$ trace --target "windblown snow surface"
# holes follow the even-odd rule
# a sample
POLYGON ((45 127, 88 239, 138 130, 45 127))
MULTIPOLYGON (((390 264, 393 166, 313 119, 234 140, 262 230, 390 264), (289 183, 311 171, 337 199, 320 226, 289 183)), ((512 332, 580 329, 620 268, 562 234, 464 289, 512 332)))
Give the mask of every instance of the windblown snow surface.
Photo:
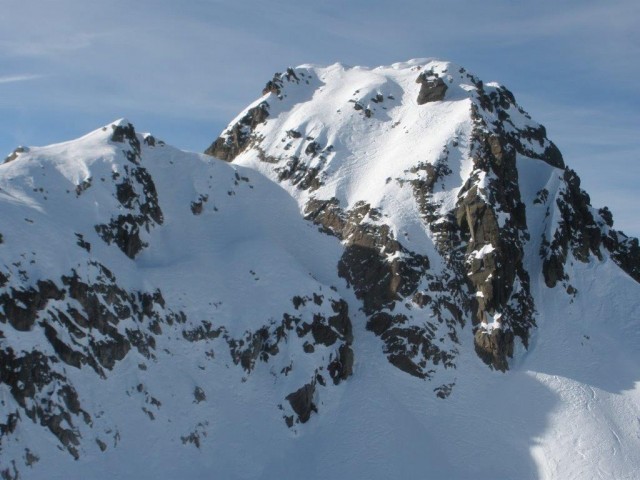
MULTIPOLYGON (((634 479, 640 470, 640 285, 613 262, 606 251, 586 262, 567 257, 565 272, 577 294, 568 294, 561 284, 546 286, 540 256, 541 240, 555 229, 553 203, 561 184, 562 170, 542 161, 517 154, 518 180, 530 238, 525 244, 523 263, 529 275, 536 322, 527 348, 518 342, 506 373, 488 367, 475 352, 470 318, 460 331, 455 368, 437 370, 433 379, 419 379, 392 365, 382 353, 381 339, 365 328, 367 320, 358 298, 336 270, 343 248, 340 241, 303 218, 309 199, 336 197, 345 210, 365 201, 384 214, 371 222, 387 225, 404 246, 428 256, 432 272, 447 268, 409 188, 396 181, 421 162, 435 164, 447 144, 450 171, 434 193, 443 212, 452 208, 473 167, 470 157, 472 86, 454 65, 427 59, 377 68, 303 65, 294 70, 302 81, 285 86, 281 100, 271 91, 248 108, 269 102, 269 118, 255 128, 264 155, 302 154, 311 140, 327 153, 316 158, 323 182, 314 191, 280 178, 275 166, 248 147, 230 164, 206 155, 184 152, 158 141, 151 147, 139 133, 139 162, 153 179, 164 221, 141 231, 146 246, 133 259, 99 236, 95 228, 123 209, 113 188, 114 172, 122 174, 127 161, 122 144, 112 140, 114 128, 129 124, 122 120, 71 142, 28 149, 0 167, 0 262, 15 288, 34 285, 38 278, 58 279, 76 269, 87 269, 84 279, 92 277, 88 261, 99 260, 126 291, 161 291, 168 309, 185 314, 187 323, 162 324, 151 358, 132 350, 101 377, 89 366, 56 365, 78 392, 78 400, 92 421, 75 421, 72 429, 80 435, 76 460, 46 428, 22 414, 15 431, 0 442, 1 465, 22 478, 255 479, 293 478, 556 479, 634 479), (290 334, 277 355, 247 371, 234 363, 228 347, 220 338, 188 343, 182 333, 208 322, 236 339, 292 312, 292 297, 322 295, 324 303, 306 302, 307 314, 333 315, 329 300, 346 300, 353 329, 353 375, 341 383, 315 390, 315 411, 306 422, 289 425, 283 419, 292 409, 284 397, 302 386, 334 351, 319 344, 311 354, 302 350, 303 339, 290 334), (419 69, 435 71, 449 83, 445 99, 417 106, 419 69), (456 384, 446 399, 434 395, 435 380, 456 384), (287 146, 286 131, 300 132, 300 141, 287 146), (535 202, 541 190, 547 188, 550 203, 535 202), (78 234, 92 247, 77 248, 78 234), (191 205, 206 198, 198 215, 191 205), (28 451, 38 461, 26 462, 28 451)), ((26 352, 36 349, 55 356, 41 325, 22 332, 3 322, 0 347, 26 352)), ((21 409, 7 385, 0 383, 0 405, 4 415, 21 409)), ((511 117, 518 126, 534 124, 525 114, 514 110, 511 117)), ((485 328, 500 328, 498 317, 485 328)), ((474 253, 480 259, 490 247, 474 253)))

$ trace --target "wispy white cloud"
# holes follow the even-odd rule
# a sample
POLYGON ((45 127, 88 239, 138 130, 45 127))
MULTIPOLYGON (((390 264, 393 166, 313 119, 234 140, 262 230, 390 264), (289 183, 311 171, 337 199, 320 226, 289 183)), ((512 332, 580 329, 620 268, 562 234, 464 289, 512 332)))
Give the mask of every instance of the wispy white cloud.
POLYGON ((0 75, 0 84, 14 83, 35 80, 44 77, 44 75, 38 74, 19 74, 15 75, 0 75))

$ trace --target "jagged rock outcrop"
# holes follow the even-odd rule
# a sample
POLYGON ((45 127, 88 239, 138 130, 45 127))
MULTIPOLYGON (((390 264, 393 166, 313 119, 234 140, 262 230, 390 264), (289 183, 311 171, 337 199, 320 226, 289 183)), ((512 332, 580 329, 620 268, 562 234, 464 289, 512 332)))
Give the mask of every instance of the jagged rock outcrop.
MULTIPOLYGON (((56 280, 36 280, 37 287, 21 290, 6 285, 0 295, 0 323, 11 326, 21 332, 41 331, 50 346, 51 352, 46 354, 36 348, 30 351, 16 351, 11 346, 0 349, 2 360, 1 382, 10 388, 12 397, 20 408, 16 413, 17 420, 24 417, 47 427, 73 457, 78 458, 81 435, 75 426, 78 420, 89 426, 93 418, 82 406, 73 384, 65 373, 65 365, 79 369, 88 366, 100 377, 106 377, 105 369, 110 370, 134 348, 145 358, 152 359, 155 346, 155 336, 161 333, 161 325, 185 322, 183 312, 175 313, 166 308, 161 292, 127 292, 118 286, 115 276, 105 267, 96 262, 89 263, 56 280), (80 276, 80 271, 90 279, 80 276)), ((0 446, 4 437, 12 432, 0 432, 0 446)), ((10 283, 12 275, 6 274, 6 284, 10 283)))
POLYGON ((432 71, 427 72, 422 72, 417 78, 416 83, 420 83, 421 87, 417 99, 418 105, 423 105, 426 103, 443 100, 448 87, 442 78, 432 71))
POLYGON ((262 102, 256 106, 249 109, 239 122, 235 124, 222 136, 217 139, 212 144, 204 153, 226 161, 231 161, 251 144, 253 138, 252 135, 255 129, 260 123, 264 122, 269 115, 269 104, 266 102, 262 102))
POLYGON ((158 202, 158 198, 155 185, 148 171, 140 163, 140 144, 133 126, 129 123, 115 126, 110 141, 129 145, 122 150, 126 158, 132 165, 124 165, 122 174, 113 171, 112 177, 115 182, 116 192, 116 197, 126 213, 112 217, 108 224, 97 224, 95 229, 99 236, 108 244, 115 243, 125 255, 133 259, 148 244, 141 239, 142 230, 149 232, 151 228, 163 224, 163 214, 158 202))

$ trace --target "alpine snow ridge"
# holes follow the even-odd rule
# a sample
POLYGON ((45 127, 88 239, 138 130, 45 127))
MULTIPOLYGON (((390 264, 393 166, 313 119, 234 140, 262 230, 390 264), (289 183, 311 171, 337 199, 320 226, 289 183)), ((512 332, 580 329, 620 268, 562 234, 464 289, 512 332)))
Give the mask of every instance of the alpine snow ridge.
POLYGON ((45 147, 20 147, 0 165, 0 235, 0 472, 7 479, 91 474, 95 476, 269 478, 280 476, 386 478, 392 475, 462 478, 596 477, 630 478, 640 465, 640 396, 636 367, 640 359, 640 248, 637 241, 614 229, 611 211, 595 208, 542 126, 533 121, 506 87, 482 81, 459 66, 435 60, 414 60, 378 68, 303 65, 274 75, 255 102, 239 114, 203 154, 183 152, 121 120, 73 141, 45 147))

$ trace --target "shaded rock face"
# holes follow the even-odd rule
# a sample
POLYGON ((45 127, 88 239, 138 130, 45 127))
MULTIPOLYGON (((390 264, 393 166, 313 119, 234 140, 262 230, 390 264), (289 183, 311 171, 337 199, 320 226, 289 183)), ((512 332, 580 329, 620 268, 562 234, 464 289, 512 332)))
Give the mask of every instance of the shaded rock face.
POLYGON ((382 309, 391 307, 394 302, 415 292, 422 274, 429 268, 428 258, 409 251, 393 238, 388 226, 369 223, 364 218, 378 219, 380 214, 367 204, 359 203, 351 211, 343 212, 338 205, 337 199, 326 201, 310 201, 306 207, 306 217, 323 228, 327 232, 345 241, 345 251, 338 265, 338 273, 353 286, 357 296, 362 299, 365 313, 370 314, 382 309), (403 253, 403 259, 386 260, 386 256, 392 255, 398 252, 403 253))
MULTIPOLYGON (((336 198, 323 199, 311 197, 304 207, 305 215, 325 232, 341 239, 345 249, 337 269, 362 302, 369 328, 384 341, 384 350, 393 365, 415 376, 428 379, 434 372, 434 365, 454 366, 456 347, 443 348, 434 346, 434 340, 443 338, 438 328, 427 322, 417 326, 410 315, 392 313, 395 307, 410 299, 410 304, 434 313, 440 325, 446 325, 446 337, 454 346, 458 341, 458 333, 468 315, 472 317, 476 347, 481 358, 498 370, 507 370, 515 336, 527 346, 530 329, 535 326, 533 300, 529 291, 529 276, 522 266, 523 248, 528 239, 525 207, 520 198, 515 154, 526 155, 558 167, 565 165, 556 147, 547 140, 544 127, 521 127, 511 116, 527 114, 516 104, 512 93, 503 88, 486 90, 481 82, 471 75, 466 75, 475 87, 472 104, 473 135, 470 141, 475 173, 460 190, 458 205, 445 213, 432 194, 452 173, 448 160, 449 151, 456 149, 457 143, 447 144, 438 162, 419 164, 394 181, 411 188, 422 215, 449 270, 444 272, 429 272, 430 262, 426 256, 406 249, 391 233, 380 213, 364 202, 357 203, 347 212, 336 198), (485 327, 493 317, 499 319, 500 328, 488 332, 485 327), (480 192, 476 184, 484 177, 489 178, 488 186, 480 192), (492 342, 482 336, 490 334, 499 339, 492 342)), ((289 183, 304 191, 314 192, 325 184, 326 165, 336 154, 332 145, 327 146, 312 137, 303 137, 296 128, 283 133, 284 149, 294 152, 289 156, 273 156, 262 148, 260 138, 254 136, 255 144, 251 146, 260 160, 272 164, 279 181, 289 183)), ((416 81, 420 86, 417 104, 444 100, 448 87, 444 78, 431 70, 420 73, 416 81)), ((282 100, 286 96, 287 83, 302 80, 295 70, 284 76, 277 74, 264 90, 282 100)), ((385 96, 375 96, 375 104, 383 103, 385 96)), ((354 108, 365 111, 362 104, 354 100, 354 108)))
POLYGON ((330 305, 336 315, 327 317, 319 313, 312 313, 314 309, 297 307, 303 315, 284 313, 281 321, 270 323, 253 332, 246 332, 242 338, 237 339, 229 337, 223 330, 222 336, 228 343, 233 361, 248 373, 254 369, 258 360, 268 362, 270 357, 274 357, 280 353, 279 343, 290 340, 289 336, 295 334, 298 338, 315 347, 311 353, 321 346, 329 347, 337 345, 348 349, 353 340, 351 321, 349 317, 347 303, 343 300, 331 300, 330 305))
POLYGON ((478 87, 478 103, 486 107, 482 112, 475 103, 472 109, 473 123, 471 153, 474 169, 470 178, 459 193, 455 216, 463 238, 467 245, 465 263, 467 281, 475 295, 473 320, 475 349, 482 360, 501 371, 508 369, 508 360, 513 354, 513 341, 516 336, 527 346, 531 329, 535 326, 535 312, 533 299, 530 292, 529 276, 522 263, 525 243, 530 239, 527 227, 525 205, 521 202, 516 163, 516 153, 523 149, 522 145, 514 143, 512 136, 505 134, 504 123, 508 120, 502 110, 515 103, 510 92, 500 90, 491 97, 485 96, 481 83, 478 87), (478 187, 482 179, 486 179, 483 187, 478 187), (490 330, 488 326, 495 323, 496 327, 490 330))
MULTIPOLYGON (((78 448, 83 441, 77 422, 90 426, 94 420, 88 410, 83 407, 73 385, 65 374, 65 366, 82 369, 88 366, 103 378, 133 351, 150 361, 155 360, 156 338, 166 334, 173 328, 181 328, 183 340, 190 342, 216 342, 226 346, 233 362, 250 375, 260 364, 285 365, 279 373, 284 377, 298 366, 288 362, 291 349, 296 343, 302 351, 304 346, 314 346, 311 350, 303 349, 306 355, 320 354, 327 362, 314 370, 312 382, 297 389, 286 397, 295 415, 285 416, 286 424, 305 423, 318 408, 314 400, 330 382, 337 385, 352 375, 354 360, 352 347, 353 333, 348 304, 333 293, 293 297, 291 313, 284 313, 280 322, 272 322, 239 338, 231 336, 225 328, 203 320, 196 328, 184 328, 188 318, 181 312, 175 313, 168 308, 161 292, 129 292, 118 286, 116 277, 103 264, 91 263, 62 276, 58 281, 39 281, 36 288, 20 291, 8 286, 12 278, 11 272, 3 273, 2 310, 0 325, 7 323, 25 330, 41 329, 56 355, 46 355, 37 350, 18 353, 10 348, 0 350, 0 381, 9 387, 19 409, 9 415, 0 437, 9 436, 23 415, 47 428, 75 459, 80 455, 78 448), (31 308, 18 311, 20 299, 24 300, 31 308), (287 346, 286 355, 280 355, 282 344, 287 346), (332 314, 321 314, 328 307, 332 314)), ((206 401, 206 393, 197 386, 193 393, 196 404, 206 401)), ((100 450, 106 450, 106 444, 99 439, 100 450)), ((154 414, 147 410, 151 421, 154 414)))
POLYGON ((182 337, 189 342, 216 342, 228 349, 232 362, 243 370, 248 377, 263 365, 285 377, 299 368, 295 362, 290 360, 293 352, 297 350, 304 355, 317 356, 319 365, 314 370, 312 383, 304 386, 285 397, 293 409, 293 415, 284 414, 285 421, 290 428, 296 423, 305 423, 313 412, 319 411, 316 405, 312 407, 303 391, 309 393, 309 388, 313 388, 310 395, 321 395, 322 388, 327 386, 330 380, 336 386, 353 374, 354 355, 351 347, 353 340, 353 330, 347 302, 332 293, 328 294, 315 293, 311 296, 293 296, 292 301, 293 311, 283 313, 280 321, 272 321, 255 330, 246 332, 240 337, 230 335, 225 327, 214 327, 211 322, 204 321, 196 328, 183 330, 182 337), (334 314, 326 315, 327 307, 334 314))
POLYGON ((553 288, 560 282, 570 295, 576 294, 564 269, 569 255, 581 262, 588 262, 592 257, 602 261, 601 245, 609 251, 612 259, 633 277, 639 270, 638 251, 631 239, 612 229, 612 217, 606 209, 598 213, 591 207, 589 197, 580 187, 580 181, 576 173, 566 166, 557 147, 546 138, 546 130, 542 125, 522 127, 511 119, 515 111, 530 118, 515 102, 513 95, 503 87, 486 92, 481 80, 470 77, 476 88, 476 100, 472 106, 472 118, 474 122, 472 154, 476 179, 481 171, 488 179, 488 187, 479 192, 470 181, 462 189, 456 212, 457 222, 468 242, 467 254, 468 280, 476 293, 474 322, 476 326, 474 338, 476 352, 487 363, 500 370, 508 369, 507 359, 513 355, 513 342, 518 337, 527 348, 529 335, 535 326, 535 307, 530 291, 529 273, 524 269, 522 262, 524 246, 530 239, 524 205, 521 200, 515 158, 516 154, 545 162, 558 170, 560 186, 555 197, 550 199, 548 190, 542 189, 533 203, 547 205, 547 218, 554 210, 561 219, 551 233, 543 235, 540 251, 543 277, 547 286, 553 288), (490 322, 497 319, 498 329, 487 329, 482 322, 490 322))
POLYGON ((472 117, 476 119, 482 118, 486 124, 486 128, 499 138, 502 144, 529 158, 541 160, 556 168, 562 169, 565 167, 562 155, 556 145, 547 138, 545 126, 529 123, 525 126, 520 125, 513 117, 518 114, 530 120, 531 118, 516 102, 512 93, 503 86, 493 89, 487 93, 482 82, 472 75, 468 75, 469 80, 475 85, 476 89, 474 93, 475 99, 472 109, 472 117))
POLYGON ((286 399, 290 404, 293 410, 296 414, 300 422, 304 423, 308 421, 312 412, 317 412, 317 408, 313 399, 315 391, 315 384, 305 384, 304 386, 287 396, 286 399))
POLYGON ((253 132, 258 125, 264 122, 269 115, 269 103, 263 102, 258 105, 248 110, 243 117, 220 137, 214 141, 210 147, 206 149, 204 153, 229 162, 233 160, 236 156, 247 148, 255 139, 253 132))
POLYGON ((592 258, 603 259, 603 249, 609 253, 611 259, 636 281, 640 282, 640 250, 637 239, 626 236, 623 232, 613 229, 613 217, 607 206, 597 211, 590 205, 590 197, 580 186, 580 179, 574 171, 567 167, 562 173, 560 187, 555 200, 555 205, 545 198, 548 215, 553 208, 561 218, 554 231, 543 237, 540 250, 540 255, 543 261, 543 271, 545 282, 550 289, 560 283, 568 290, 573 289, 565 269, 569 254, 578 261, 586 263, 592 258))
MULTIPOLYGON (((348 283, 362 302, 364 312, 369 317, 367 328, 380 337, 384 344, 384 351, 390 363, 400 369, 419 378, 429 378, 433 372, 433 365, 443 365, 446 369, 454 366, 453 360, 458 352, 455 348, 444 348, 438 345, 437 333, 438 327, 430 323, 412 321, 407 315, 390 315, 397 304, 415 296, 418 308, 429 308, 437 318, 437 322, 446 324, 448 341, 458 344, 457 330, 464 322, 460 309, 444 295, 445 288, 435 276, 428 274, 429 262, 427 257, 408 250, 394 238, 387 225, 378 225, 369 222, 380 220, 380 213, 365 203, 356 204, 353 209, 345 212, 340 208, 336 199, 326 201, 311 200, 305 209, 307 218, 320 226, 322 230, 343 240, 345 249, 338 265, 338 272, 348 283), (429 288, 434 290, 435 301, 418 291, 420 284, 430 278, 429 288)), ((340 364, 351 363, 350 357, 346 357, 340 364)))
POLYGON ((147 244, 141 237, 146 230, 147 234, 152 228, 163 223, 163 214, 160 207, 156 187, 148 170, 141 165, 140 144, 132 124, 120 125, 115 127, 111 138, 112 142, 121 143, 128 147, 122 150, 131 165, 125 165, 123 174, 113 173, 116 190, 116 197, 125 213, 113 216, 108 223, 95 225, 95 229, 99 236, 108 244, 115 244, 124 254, 133 259, 147 244))
POLYGON ((440 78, 437 74, 430 71, 428 72, 422 72, 415 81, 421 85, 417 100, 418 105, 422 105, 431 102, 443 100, 448 87, 442 78, 440 78))
POLYGON ((638 239, 626 236, 623 232, 610 229, 603 231, 603 245, 609 252, 613 260, 627 273, 638 282, 640 282, 640 248, 638 239))
MULTIPOLYGON (((81 369, 88 365, 98 376, 103 377, 133 349, 147 359, 154 359, 155 337, 161 331, 159 326, 185 322, 184 314, 167 309, 161 292, 127 291, 118 286, 115 276, 104 266, 96 262, 90 262, 55 280, 36 280, 36 287, 18 289, 11 285, 15 272, 2 273, 6 280, 0 289, 0 338, 4 338, 3 332, 7 323, 20 332, 42 331, 52 353, 37 349, 17 351, 10 347, 0 349, 0 382, 8 386, 19 409, 9 414, 8 419, 17 422, 24 416, 48 429, 71 455, 77 459, 81 435, 76 426, 78 422, 91 426, 92 417, 81 405, 75 388, 65 372, 66 367, 81 369)), ((10 435, 13 429, 5 428, 0 431, 0 446, 4 437, 10 435)), ((19 283, 26 280, 23 272, 19 283)))
POLYGON ((555 203, 562 220, 558 224, 557 229, 552 234, 550 242, 544 237, 540 253, 543 260, 543 270, 545 281, 548 287, 552 288, 560 281, 568 279, 564 271, 564 266, 569 250, 578 261, 587 262, 591 254, 601 259, 600 247, 601 241, 601 230, 597 225, 590 207, 588 195, 580 187, 580 181, 574 171, 566 168, 562 176, 563 183, 555 203))
MULTIPOLYGON (((254 134, 257 126, 265 122, 269 115, 270 104, 266 101, 262 101, 258 105, 247 110, 241 119, 229 128, 206 149, 204 153, 229 162, 233 161, 238 155, 248 148, 260 144, 260 138, 254 134)), ((304 74, 298 76, 292 68, 288 68, 284 73, 276 73, 272 80, 268 81, 262 92, 262 95, 272 94, 279 99, 283 98, 281 92, 286 83, 299 83, 303 81, 309 83, 308 79, 304 79, 304 74)), ((266 157, 264 161, 270 161, 266 157)))
POLYGON ((13 161, 18 158, 20 154, 25 152, 28 151, 28 148, 23 146, 19 146, 10 154, 4 159, 3 163, 8 163, 13 161))
POLYGON ((72 386, 65 384, 66 378, 63 374, 52 369, 50 365, 55 361, 55 357, 47 357, 38 351, 16 353, 12 348, 0 350, 0 381, 10 387, 11 394, 19 406, 20 410, 16 410, 7 414, 7 424, 0 431, 0 441, 5 437, 13 433, 21 418, 21 412, 32 421, 39 423, 57 437, 61 444, 75 459, 79 458, 77 447, 80 441, 74 427, 74 418, 78 418, 85 423, 90 423, 91 417, 80 408, 76 391, 72 386), (50 390, 42 396, 44 390, 50 390))

